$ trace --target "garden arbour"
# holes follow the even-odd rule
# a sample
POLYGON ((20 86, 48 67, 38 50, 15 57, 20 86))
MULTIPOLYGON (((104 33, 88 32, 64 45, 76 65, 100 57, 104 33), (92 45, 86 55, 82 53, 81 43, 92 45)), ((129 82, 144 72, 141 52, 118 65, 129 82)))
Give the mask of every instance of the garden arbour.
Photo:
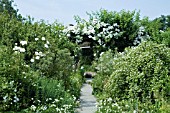
MULTIPOLYGON (((127 12, 123 10, 119 12, 110 12, 106 10, 101 9, 99 12, 93 12, 92 14, 88 13, 90 19, 87 21, 79 17, 75 17, 76 21, 76 25, 71 25, 66 27, 63 32, 64 32, 73 43, 77 43, 78 45, 83 46, 85 45, 90 47, 92 50, 90 55, 86 55, 90 57, 89 58, 88 60, 92 62, 94 59, 94 57, 99 57, 101 52, 104 52, 110 49, 113 50, 117 49, 118 51, 123 52, 126 47, 138 45, 142 40, 146 40, 150 38, 150 37, 145 30, 145 26, 142 26, 142 21, 139 17, 139 13, 134 11, 132 12, 127 11, 127 12)), ((84 59, 83 57, 82 60, 84 59)), ((84 63, 86 62, 85 60, 84 63)), ((89 64, 91 63, 86 63, 89 64)))

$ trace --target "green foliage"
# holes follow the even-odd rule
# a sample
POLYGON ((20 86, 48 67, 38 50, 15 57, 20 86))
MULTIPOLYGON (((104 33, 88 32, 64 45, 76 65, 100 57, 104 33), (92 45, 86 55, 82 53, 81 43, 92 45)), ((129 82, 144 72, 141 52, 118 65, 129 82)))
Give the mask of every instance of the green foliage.
POLYGON ((93 89, 94 93, 98 94, 102 93, 102 92, 104 88, 104 83, 105 85, 107 81, 109 76, 111 75, 113 71, 112 72, 113 65, 114 67, 113 58, 114 54, 112 50, 108 50, 110 51, 107 51, 103 53, 100 54, 100 58, 96 61, 93 62, 93 66, 91 66, 95 69, 93 70, 96 70, 97 74, 95 77, 95 79, 93 81, 93 89))
POLYGON ((164 44, 168 47, 170 47, 170 28, 165 31, 162 31, 159 37, 156 41, 161 44, 164 44))
POLYGON ((88 13, 89 16, 89 20, 87 21, 77 16, 75 19, 77 23, 76 25, 71 25, 67 27, 64 31, 67 35, 70 40, 71 41, 78 44, 78 45, 82 47, 86 47, 88 46, 92 49, 82 49, 82 59, 81 59, 83 64, 91 64, 88 62, 92 62, 94 59, 94 57, 99 57, 101 52, 104 52, 110 49, 113 50, 117 49, 117 51, 122 52, 126 47, 138 45, 140 42, 149 38, 149 36, 145 29, 144 23, 148 23, 150 22, 144 20, 140 20, 140 17, 139 12, 132 11, 132 12, 123 10, 119 12, 115 12, 104 10, 101 9, 99 12, 96 12, 88 13))
POLYGON ((13 2, 15 1, 11 0, 1 0, 0 3, 0 13, 8 12, 7 13, 11 16, 9 17, 14 17, 18 19, 21 19, 21 15, 16 14, 18 13, 18 10, 13 7, 13 2))
POLYGON ((160 42, 158 42, 164 44, 169 47, 170 47, 170 27, 168 30, 160 34, 162 35, 160 36, 161 38, 160 42))
POLYGON ((121 36, 117 38, 119 39, 114 39, 115 43, 115 47, 119 48, 118 49, 118 51, 123 51, 125 47, 132 46, 134 41, 138 34, 139 26, 140 21, 139 12, 136 13, 135 11, 129 12, 131 11, 125 11, 123 10, 119 12, 110 12, 106 10, 100 10, 100 12, 93 13, 94 15, 93 19, 94 18, 95 18, 99 19, 102 22, 107 23, 111 25, 115 25, 113 24, 116 23, 119 25, 120 32, 121 30, 121 36))
POLYGON ((106 91, 109 91, 109 95, 114 99, 119 98, 117 99, 123 100, 121 99, 134 98, 139 99, 141 102, 150 101, 153 103, 158 100, 167 99, 169 98, 169 77, 170 59, 169 61, 170 56, 169 55, 170 49, 165 47, 166 46, 162 45, 155 44, 151 42, 147 42, 143 43, 138 47, 130 49, 127 49, 124 54, 119 57, 115 60, 112 62, 116 62, 115 63, 113 67, 113 72, 110 78, 109 77, 109 82, 105 85, 106 91))
POLYGON ((70 83, 68 90, 69 88, 69 92, 77 98, 79 98, 81 89, 83 82, 84 82, 81 74, 79 73, 74 73, 72 74, 74 75, 69 78, 71 82, 70 81, 71 85, 70 83))
POLYGON ((56 22, 50 25, 45 23, 44 21, 38 22, 33 22, 31 18, 20 21, 16 18, 11 17, 7 12, 2 12, 4 13, 0 13, 1 18, 0 21, 0 81, 0 112, 47 112, 64 112, 74 112, 75 103, 76 99, 80 94, 81 80, 81 76, 78 75, 74 68, 74 60, 72 56, 71 56, 73 52, 77 52, 77 47, 75 43, 70 42, 63 32, 64 26, 56 22))
MULTIPOLYGON (((128 106, 132 106, 130 111, 136 110, 140 113, 143 109, 145 111, 143 112, 150 111, 157 112, 161 111, 161 107, 165 107, 169 105, 170 104, 163 104, 169 102, 170 97, 169 93, 170 89, 169 85, 170 83, 169 73, 170 65, 170 49, 168 48, 164 45, 158 44, 151 42, 144 42, 137 47, 130 48, 126 48, 124 52, 120 53, 117 53, 112 60, 112 64, 110 69, 111 75, 110 74, 108 79, 106 75, 106 80, 106 82, 102 82, 98 83, 99 88, 104 89, 103 92, 104 99, 105 101, 108 97, 112 99, 111 103, 117 102, 121 102, 125 101, 129 102, 128 106)), ((111 107, 114 107, 106 104, 102 105, 102 102, 100 106, 104 106, 103 110, 107 108, 107 106, 110 106, 110 109, 114 110, 116 109, 111 107)), ((102 80, 105 76, 105 75, 100 75, 100 77, 96 77, 98 81, 102 81, 102 80)), ((97 81, 94 81, 94 85, 97 86, 97 81)), ((101 67, 108 67, 105 64, 101 67)), ((101 61, 103 57, 101 57, 100 59, 101 61)), ((100 62, 99 65, 101 64, 100 62)))
POLYGON ((164 31, 168 29, 169 27, 170 29, 170 15, 164 16, 166 15, 161 15, 161 16, 153 20, 158 21, 161 23, 160 29, 159 27, 159 30, 163 30, 164 31))
POLYGON ((161 109, 160 107, 161 103, 157 102, 159 103, 153 104, 147 103, 143 103, 138 100, 132 99, 128 100, 124 100, 117 102, 113 102, 115 101, 111 98, 107 98, 103 100, 100 100, 97 109, 98 107, 97 112, 98 113, 106 113, 104 112, 111 113, 138 113, 136 112, 143 113, 169 113, 169 109, 168 106, 169 106, 166 102, 166 105, 161 106, 161 109))
POLYGON ((0 111, 17 110, 19 110, 21 107, 24 108, 28 107, 31 103, 30 97, 35 97, 36 93, 36 88, 37 84, 36 81, 38 74, 38 73, 31 71, 30 67, 24 63, 23 58, 23 54, 21 53, 11 53, 7 47, 1 46, 0 55, 0 73, 1 79, 0 86, 0 111))
POLYGON ((164 16, 162 15, 161 17, 157 18, 152 21, 149 20, 149 18, 146 18, 141 21, 141 23, 144 27, 145 25, 145 32, 148 36, 150 41, 151 40, 155 42, 160 44, 164 44, 168 46, 169 47, 170 47, 169 44, 170 43, 169 38, 169 33, 170 29, 169 31, 170 27, 169 29, 170 25, 170 17, 168 16, 164 16))

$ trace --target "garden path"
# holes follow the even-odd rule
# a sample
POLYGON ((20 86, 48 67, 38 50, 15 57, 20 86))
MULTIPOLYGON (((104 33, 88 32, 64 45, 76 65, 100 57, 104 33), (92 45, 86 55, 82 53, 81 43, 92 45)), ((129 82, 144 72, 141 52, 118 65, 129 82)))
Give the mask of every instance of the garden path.
POLYGON ((80 102, 80 106, 77 110, 76 109, 77 113, 94 113, 97 111, 96 102, 97 104, 96 99, 94 96, 93 94, 92 96, 92 90, 93 92, 92 86, 89 84, 93 81, 92 80, 91 78, 86 78, 86 81, 83 85, 81 91, 80 102))

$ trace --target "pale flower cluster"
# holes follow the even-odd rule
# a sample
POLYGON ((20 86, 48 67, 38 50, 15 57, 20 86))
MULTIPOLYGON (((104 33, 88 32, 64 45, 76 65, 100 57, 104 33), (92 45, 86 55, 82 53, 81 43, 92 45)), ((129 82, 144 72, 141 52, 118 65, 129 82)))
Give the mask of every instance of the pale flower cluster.
MULTIPOLYGON (((36 61, 34 60, 38 60, 42 57, 47 56, 45 54, 40 51, 38 51, 40 52, 36 51, 33 58, 29 61, 33 63, 34 62, 36 61)), ((42 42, 43 41, 46 41, 46 43, 44 45, 45 48, 49 48, 49 46, 50 42, 47 40, 46 39, 45 37, 41 37, 42 42)), ((35 41, 38 41, 39 39, 40 38, 35 38, 35 41)), ((43 43, 44 43, 45 42, 43 42, 43 43)))
MULTIPOLYGON (((42 111, 43 112, 47 110, 52 108, 56 110, 57 113, 69 113, 70 111, 71 108, 72 110, 73 105, 69 104, 65 104, 59 107, 58 108, 58 103, 59 105, 61 101, 62 104, 63 98, 55 99, 53 100, 52 98, 48 98, 47 97, 46 102, 52 101, 50 104, 42 105, 39 106, 31 105, 30 110, 34 112, 37 112, 42 111)), ((40 102, 39 99, 38 101, 40 102)))
POLYGON ((138 35, 134 41, 133 44, 136 45, 140 44, 141 42, 146 40, 150 38, 151 37, 147 34, 145 34, 145 28, 146 27, 142 26, 140 27, 139 28, 138 35))
POLYGON ((93 19, 93 21, 90 21, 88 24, 87 22, 81 23, 78 24, 73 26, 73 25, 67 27, 62 31, 69 37, 71 37, 72 32, 73 33, 76 35, 75 38, 77 43, 79 43, 83 41, 83 36, 88 36, 88 38, 90 38, 96 41, 101 45, 105 44, 104 43, 102 39, 104 39, 105 42, 107 42, 111 40, 113 38, 117 39, 121 34, 120 34, 121 32, 119 28, 119 25, 116 23, 115 23, 112 25, 111 25, 107 23, 101 22, 96 19, 93 19), (100 32, 99 30, 100 28, 100 32))
POLYGON ((14 46, 13 50, 17 52, 21 52, 21 53, 26 51, 25 48, 20 47, 16 46, 14 46))
POLYGON ((27 41, 20 41, 20 44, 23 45, 27 45, 27 41))
MULTIPOLYGON (((19 44, 15 43, 15 45, 13 49, 15 52, 18 52, 22 53, 26 51, 25 48, 17 46, 19 44)), ((20 43, 22 46, 27 45, 27 41, 20 41, 20 43)))

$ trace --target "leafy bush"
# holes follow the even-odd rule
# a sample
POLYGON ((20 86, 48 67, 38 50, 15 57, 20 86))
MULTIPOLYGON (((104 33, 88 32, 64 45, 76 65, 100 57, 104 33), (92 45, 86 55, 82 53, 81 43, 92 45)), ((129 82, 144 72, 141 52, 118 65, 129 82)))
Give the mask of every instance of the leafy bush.
MULTIPOLYGON (((169 101, 170 97, 169 93, 170 89, 169 84, 170 86, 170 79, 169 75, 170 71, 170 49, 166 47, 166 46, 162 44, 158 44, 151 42, 143 42, 143 43, 138 46, 139 47, 126 48, 124 52, 120 53, 118 53, 111 59, 112 63, 111 68, 109 68, 110 72, 112 72, 108 79, 106 79, 104 83, 102 82, 98 83, 98 88, 103 88, 102 92, 103 94, 101 95, 104 100, 99 104, 99 110, 103 110, 112 109, 110 110, 120 112, 121 109, 122 113, 126 107, 121 105, 123 103, 128 105, 126 106, 131 106, 131 108, 124 111, 130 112, 134 112, 134 110, 138 112, 160 112, 164 111, 167 112, 166 108, 169 106, 169 101), (116 108, 112 106, 115 102, 116 103, 120 104, 120 106, 116 108), (106 98, 111 98, 112 100, 108 102, 106 98), (122 108, 117 111, 118 108, 122 108), (103 102, 106 101, 105 104, 103 102)), ((101 80, 103 79, 105 75, 100 75, 96 80, 101 80)), ((97 82, 95 80, 94 84, 96 86, 97 82)), ((102 67, 108 67, 104 65, 103 65, 102 67)), ((107 61, 109 59, 103 59, 107 61)), ((102 59, 102 56, 101 58, 98 59, 102 59)))
POLYGON ((36 81, 39 74, 35 72, 31 71, 30 67, 23 61, 23 54, 18 52, 14 53, 11 53, 11 52, 7 47, 1 46, 0 55, 0 73, 1 77, 0 88, 0 111, 13 110, 19 110, 21 107, 24 108, 28 107, 32 102, 31 102, 30 98, 34 98, 36 94, 37 84, 37 82, 36 81))
POLYGON ((1 17, 0 22, 0 39, 1 37, 0 44, 0 112, 55 112, 58 110, 57 112, 73 112, 74 110, 76 98, 80 95, 80 87, 82 82, 78 80, 82 78, 75 72, 73 67, 74 63, 73 57, 71 56, 71 52, 76 52, 77 47, 67 39, 65 35, 62 31, 64 27, 60 24, 56 23, 49 25, 43 22, 38 22, 32 23, 32 20, 30 18, 19 22, 16 18, 9 17, 11 16, 6 13, 0 13, 1 17))
POLYGON ((112 50, 111 50, 101 53, 99 59, 96 60, 98 61, 94 61, 92 67, 97 73, 97 75, 96 75, 94 80, 93 81, 93 93, 98 94, 102 93, 104 86, 104 85, 107 81, 109 77, 112 73, 113 72, 112 69, 114 65, 113 66, 114 62, 113 64, 113 58, 114 54, 112 50))
POLYGON ((67 91, 65 91, 65 89, 64 85, 62 81, 54 80, 56 79, 51 79, 43 77, 38 80, 38 90, 36 96, 36 98, 33 98, 33 103, 29 109, 30 110, 33 112, 47 112, 51 111, 56 112, 56 108, 61 111, 64 110, 68 112, 73 112, 74 110, 75 104, 76 106, 75 101, 76 97, 73 95, 72 95, 67 91), (35 108, 35 109, 32 108, 36 107, 35 108))
POLYGON ((162 31, 159 37, 161 37, 154 41, 157 41, 157 43, 164 44, 168 47, 170 47, 170 28, 166 31, 162 31))
POLYGON ((114 60, 113 59, 114 64, 113 68, 113 72, 110 78, 109 77, 109 82, 105 85, 106 91, 114 99, 118 98, 120 100, 130 98, 134 98, 138 99, 142 102, 149 101, 151 101, 151 103, 155 103, 158 100, 163 100, 161 99, 167 100, 169 97, 169 88, 170 81, 169 83, 170 77, 169 79, 170 59, 169 61, 170 56, 169 51, 170 53, 170 49, 165 47, 164 45, 155 44, 151 42, 145 42, 140 45, 140 46, 132 48, 133 49, 128 49, 122 54, 123 53, 119 54, 121 56, 114 60))
POLYGON ((111 113, 138 113, 136 112, 143 113, 169 113, 168 108, 169 110, 168 106, 169 106, 166 102, 166 105, 161 107, 160 109, 160 103, 154 104, 147 103, 143 103, 138 100, 132 99, 128 100, 124 100, 116 102, 111 98, 107 98, 103 100, 100 100, 97 106, 98 110, 97 108, 97 113, 106 113, 104 112, 111 113))

